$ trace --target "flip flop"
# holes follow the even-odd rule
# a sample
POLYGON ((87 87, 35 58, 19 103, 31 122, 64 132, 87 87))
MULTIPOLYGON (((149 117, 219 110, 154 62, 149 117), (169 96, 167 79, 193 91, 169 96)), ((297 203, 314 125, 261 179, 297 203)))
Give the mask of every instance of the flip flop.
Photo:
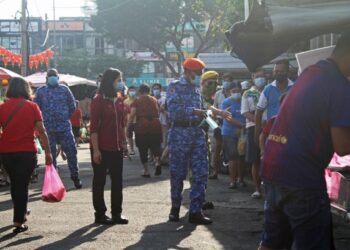
POLYGON ((24 232, 28 230, 28 226, 24 224, 21 226, 17 226, 13 229, 13 233, 17 234, 18 233, 24 232))

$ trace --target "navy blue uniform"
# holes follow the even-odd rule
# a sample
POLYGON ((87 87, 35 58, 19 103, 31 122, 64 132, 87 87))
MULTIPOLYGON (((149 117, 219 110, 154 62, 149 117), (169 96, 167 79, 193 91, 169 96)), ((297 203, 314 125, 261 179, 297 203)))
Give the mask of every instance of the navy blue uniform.
POLYGON ((170 122, 173 124, 169 131, 168 140, 170 159, 171 193, 172 207, 178 208, 181 206, 183 186, 183 182, 186 177, 188 166, 191 165, 192 175, 192 186, 190 196, 191 201, 190 208, 190 213, 197 213, 201 212, 202 204, 205 198, 205 189, 207 184, 208 170, 208 155, 204 129, 197 126, 177 126, 176 123, 186 123, 199 124, 202 119, 197 116, 193 115, 194 109, 202 109, 200 89, 190 83, 182 76, 178 81, 171 82, 168 87, 166 101, 170 122))
POLYGON ((43 116, 45 128, 46 128, 50 144, 51 152, 53 156, 53 163, 57 168, 56 155, 56 147, 58 142, 62 146, 62 150, 66 153, 69 167, 71 173, 71 177, 78 177, 77 151, 70 121, 70 118, 75 110, 75 99, 68 87, 60 84, 59 86, 53 87, 44 86, 39 88, 36 93, 35 101, 41 109, 43 116))

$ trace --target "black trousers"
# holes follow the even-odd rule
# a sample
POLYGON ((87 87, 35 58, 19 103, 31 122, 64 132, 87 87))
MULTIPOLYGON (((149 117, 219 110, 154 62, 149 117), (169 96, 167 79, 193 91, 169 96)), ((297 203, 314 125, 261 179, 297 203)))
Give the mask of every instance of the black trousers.
POLYGON ((24 223, 27 211, 28 195, 28 187, 31 176, 33 171, 37 164, 37 156, 35 152, 17 152, 13 153, 2 153, 1 155, 4 167, 6 170, 9 176, 11 184, 11 195, 13 203, 14 209, 14 213, 13 222, 20 223, 24 223))
POLYGON ((91 158, 94 176, 93 174, 92 192, 93 194, 93 204, 95 211, 95 216, 98 217, 103 216, 107 210, 104 199, 104 186, 105 188, 107 168, 111 179, 111 212, 112 216, 118 217, 122 211, 122 206, 123 196, 122 192, 123 186, 122 180, 123 181, 122 175, 123 171, 123 152, 121 151, 114 152, 110 151, 105 151, 101 150, 102 161, 100 165, 93 162, 93 152, 91 148, 91 158))
POLYGON ((162 134, 160 133, 158 134, 136 134, 136 145, 138 148, 140 156, 140 159, 142 163, 143 164, 147 163, 148 159, 148 150, 151 150, 152 154, 156 157, 160 157, 161 156, 161 152, 162 134))

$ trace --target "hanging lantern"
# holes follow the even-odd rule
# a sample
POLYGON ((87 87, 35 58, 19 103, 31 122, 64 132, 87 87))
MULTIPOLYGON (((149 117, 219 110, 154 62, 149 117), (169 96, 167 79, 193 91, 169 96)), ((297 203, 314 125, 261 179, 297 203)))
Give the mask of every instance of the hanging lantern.
POLYGON ((33 60, 34 66, 35 67, 33 68, 38 69, 40 65, 40 62, 36 60, 34 62, 33 60))
POLYGON ((46 55, 44 58, 44 61, 47 66, 49 63, 49 59, 46 55))
POLYGON ((5 54, 5 48, 4 47, 0 47, 0 56, 4 56, 5 54))
POLYGON ((12 56, 12 55, 11 51, 7 50, 5 50, 5 56, 9 58, 12 56))
POLYGON ((22 56, 18 57, 18 62, 17 60, 18 65, 22 65, 22 57, 20 57, 22 56))
POLYGON ((34 66, 34 61, 32 60, 30 61, 29 62, 29 66, 30 70, 32 70, 34 66))
POLYGON ((9 61, 10 60, 6 57, 3 58, 3 62, 5 66, 6 68, 7 66, 9 61))
POLYGON ((48 56, 49 58, 53 58, 55 53, 54 54, 54 50, 53 52, 50 48, 48 51, 48 56))

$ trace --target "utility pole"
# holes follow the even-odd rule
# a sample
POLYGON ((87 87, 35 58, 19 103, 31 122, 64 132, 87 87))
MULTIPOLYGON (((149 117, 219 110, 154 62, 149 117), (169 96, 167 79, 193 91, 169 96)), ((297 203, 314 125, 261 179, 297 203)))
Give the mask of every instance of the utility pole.
MULTIPOLYGON (((54 48, 56 48, 56 23, 55 8, 55 0, 53 0, 53 23, 54 39, 54 48)), ((54 67, 57 68, 57 64, 56 57, 53 58, 54 63, 54 67)))
POLYGON ((22 10, 21 29, 21 42, 22 40, 21 47, 22 62, 21 67, 21 74, 22 76, 26 76, 27 74, 27 68, 28 56, 28 52, 27 35, 28 37, 27 28, 27 18, 26 14, 27 6, 27 0, 22 0, 22 10))

